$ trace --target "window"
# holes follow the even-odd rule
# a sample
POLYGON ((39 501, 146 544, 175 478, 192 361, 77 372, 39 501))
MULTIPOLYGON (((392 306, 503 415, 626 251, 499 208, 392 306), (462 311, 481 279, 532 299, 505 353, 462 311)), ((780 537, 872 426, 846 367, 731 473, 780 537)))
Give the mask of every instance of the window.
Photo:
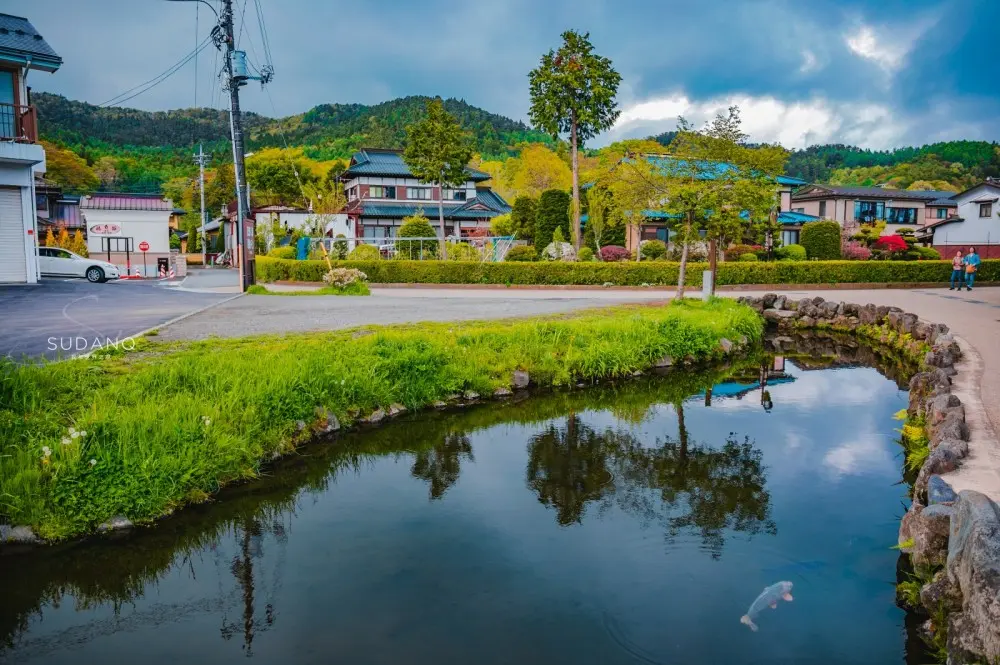
POLYGON ((936 211, 936 218, 939 219, 945 219, 947 216, 947 209, 945 208, 937 208, 936 211))
POLYGON ((445 198, 451 200, 458 200, 463 201, 467 200, 467 193, 465 189, 445 189, 445 198))
POLYGON ((872 223, 876 221, 885 219, 885 206, 884 202, 868 201, 855 201, 855 220, 864 223, 872 223))
POLYGON ((893 224, 912 224, 916 223, 917 215, 917 210, 914 208, 906 208, 888 207, 885 212, 887 213, 886 222, 893 224))
POLYGON ((432 189, 425 187, 408 187, 408 198, 418 200, 430 200, 432 197, 432 189))
POLYGON ((979 207, 979 218, 987 218, 992 217, 992 203, 982 203, 979 207))
POLYGON ((54 258, 71 259, 72 255, 66 250, 62 249, 50 249, 51 254, 54 258))
POLYGON ((827 211, 827 201, 819 201, 819 210, 818 215, 821 217, 826 217, 827 211))
POLYGON ((800 231, 798 230, 783 230, 781 233, 782 245, 787 246, 793 244, 798 244, 800 231))
POLYGON ((396 199, 396 190, 395 186, 376 186, 374 185, 369 187, 369 198, 381 198, 396 199))
POLYGON ((793 212, 800 213, 805 213, 805 208, 800 208, 802 207, 798 208, 795 208, 794 207, 793 212))

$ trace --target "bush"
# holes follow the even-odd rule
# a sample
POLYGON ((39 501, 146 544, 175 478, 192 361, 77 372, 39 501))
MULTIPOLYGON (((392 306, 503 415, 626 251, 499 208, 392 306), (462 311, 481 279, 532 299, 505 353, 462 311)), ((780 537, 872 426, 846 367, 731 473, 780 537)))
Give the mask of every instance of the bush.
POLYGON ((631 257, 631 253, 625 248, 621 246, 611 245, 601 247, 600 254, 602 261, 607 262, 613 262, 626 261, 631 257))
POLYGON ((879 238, 874 244, 874 248, 881 251, 889 253, 906 251, 909 247, 901 235, 887 235, 879 238))
POLYGON ((268 257, 279 259, 296 259, 297 253, 295 248, 291 246, 282 246, 280 247, 275 247, 267 253, 268 257))
POLYGON ((342 234, 337 234, 336 239, 332 245, 331 258, 339 260, 344 260, 347 258, 349 247, 346 237, 342 234))
POLYGON ((178 235, 171 233, 169 237, 169 249, 175 249, 179 250, 181 246, 181 241, 178 235))
POLYGON ((759 260, 756 254, 748 252, 739 256, 738 261, 743 262, 756 262, 759 260))
POLYGON ((776 250, 776 255, 779 260, 785 260, 802 261, 807 259, 807 253, 805 248, 797 244, 791 244, 786 246, 781 247, 776 250))
POLYGON ((328 271, 323 278, 324 283, 335 288, 342 289, 358 282, 363 283, 367 281, 367 275, 363 272, 354 268, 344 268, 340 267, 328 271))
POLYGON ((570 237, 569 223, 569 212, 570 198, 569 194, 561 190, 551 189, 542 193, 538 203, 534 241, 536 247, 547 247, 553 240, 553 236, 557 228, 562 228, 565 239, 570 237))
POLYGON ((869 260, 872 256, 872 252, 863 242, 853 241, 846 242, 842 249, 842 255, 845 260, 869 260))
POLYGON ((578 254, 578 261, 583 262, 590 262, 594 260, 594 251, 589 247, 584 246, 580 250, 578 254))
MULTIPOLYGON (((434 240, 397 240, 395 244, 395 254, 397 258, 416 259, 436 256, 438 249, 438 242, 434 240)), ((436 238, 437 236, 432 226, 426 217, 419 210, 416 215, 404 218, 397 232, 397 238, 436 238)))
POLYGON ((459 243, 449 244, 447 247, 447 258, 451 261, 480 261, 482 257, 476 248, 467 243, 459 243))
POLYGON ((490 229, 492 234, 496 236, 509 236, 514 235, 514 224, 510 214, 502 214, 493 218, 490 223, 490 229))
POLYGON ((530 245, 516 245, 509 250, 505 258, 505 261, 516 262, 530 262, 537 261, 538 257, 535 247, 530 245))
MULTIPOLYGON (((514 262, 395 261, 339 261, 334 267, 349 267, 361 269, 376 283, 595 285, 610 284, 635 287, 644 284, 673 285, 678 280, 679 264, 665 261, 616 263, 514 262)), ((720 285, 751 284, 909 283, 947 282, 951 272, 950 261, 891 262, 887 261, 787 261, 746 263, 738 261, 719 263, 715 282, 720 285)), ((324 261, 293 261, 257 257, 257 274, 261 283, 284 280, 320 282, 328 269, 324 261)), ((976 277, 984 282, 1000 281, 1000 260, 984 260, 976 277)), ((702 272, 708 268, 706 263, 688 262, 687 284, 700 287, 702 272)))
POLYGON ((666 243, 657 239, 652 239, 641 242, 640 245, 640 250, 641 258, 647 260, 655 260, 663 257, 667 251, 666 243))
POLYGON ((510 215, 512 228, 518 239, 529 240, 534 239, 536 224, 538 201, 531 197, 522 195, 517 197, 514 201, 510 215))
POLYGON ((941 258, 940 253, 934 248, 917 245, 911 248, 914 251, 919 255, 919 260, 940 260, 941 258))
POLYGON ((374 261, 381 258, 378 248, 372 245, 364 244, 358 244, 350 253, 347 260, 356 261, 374 261))
POLYGON ((809 260, 833 260, 841 258, 841 227, 836 221, 818 221, 805 224, 800 233, 800 243, 805 249, 809 260))
POLYGON ((745 254, 755 254, 764 249, 759 245, 736 244, 731 246, 724 251, 724 256, 726 261, 735 261, 745 254))

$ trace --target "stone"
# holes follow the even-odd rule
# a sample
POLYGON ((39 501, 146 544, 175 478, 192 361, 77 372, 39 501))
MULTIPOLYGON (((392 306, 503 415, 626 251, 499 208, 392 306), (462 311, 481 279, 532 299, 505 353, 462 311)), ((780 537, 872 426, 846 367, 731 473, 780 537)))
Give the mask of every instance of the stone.
POLYGON ((530 383, 530 377, 527 371, 518 370, 513 372, 511 384, 515 389, 526 389, 530 383))
POLYGON ((949 438, 942 440, 932 447, 932 449, 937 449, 939 448, 950 451, 957 459, 963 459, 968 456, 969 448, 969 443, 960 439, 949 438))
POLYGON ((295 425, 296 427, 296 432, 299 433, 303 432, 306 428, 307 426, 304 420, 298 420, 295 425))
POLYGON ((913 335, 917 340, 927 340, 930 333, 931 328, 931 324, 923 322, 918 322, 914 328, 913 335))
POLYGON ((29 526, 18 526, 0 525, 0 543, 9 544, 40 544, 42 541, 33 531, 29 526))
POLYGON ((816 320, 809 316, 800 316, 799 320, 802 326, 807 327, 812 327, 816 325, 816 320))
POLYGON ((876 323, 880 323, 884 322, 889 312, 890 308, 887 306, 876 306, 876 323))
POLYGON ((102 532, 132 528, 134 526, 132 522, 124 516, 119 515, 111 518, 106 522, 98 526, 98 531, 102 532))
POLYGON ((797 311, 799 303, 796 301, 787 298, 784 304, 784 308, 793 311, 797 311))
POLYGON ((926 507, 920 511, 918 516, 911 528, 911 536, 914 542, 911 552, 911 557, 914 565, 921 566, 925 565, 934 566, 939 566, 945 563, 947 555, 950 522, 953 512, 952 506, 937 504, 926 507))
POLYGON ((812 304, 816 306, 818 306, 824 304, 825 300, 821 296, 816 296, 811 299, 812 304))
POLYGON ((931 323, 929 327, 928 333, 925 341, 932 345, 938 342, 944 335, 948 335, 949 328, 946 325, 938 323, 931 323))
POLYGON ((654 367, 658 369, 668 368, 673 365, 673 359, 669 355, 665 355, 654 363, 654 367))
POLYGON ((990 657, 1000 654, 1000 554, 1000 508, 986 496, 970 489, 959 493, 951 518, 946 569, 949 580, 958 587, 962 600, 962 612, 952 615, 949 627, 949 646, 953 643, 956 649, 990 657))
POLYGON ((944 503, 952 503, 957 499, 957 495, 949 484, 939 475, 934 474, 928 478, 927 489, 927 499, 929 505, 944 503))
POLYGON ((900 316, 899 325, 899 332, 906 334, 913 335, 917 324, 919 320, 915 314, 909 313, 905 313, 900 316))
POLYGON ((388 414, 390 417, 394 417, 403 413, 407 411, 407 408, 403 405, 399 403, 393 403, 389 405, 388 414))
POLYGON ((935 574, 933 581, 925 585, 920 592, 921 604, 929 611, 943 609, 947 612, 952 612, 960 610, 962 601, 959 589, 948 577, 946 572, 942 570, 935 574))
POLYGON ((778 297, 778 295, 774 293, 766 293, 761 300, 762 304, 765 309, 773 308, 776 301, 778 297))
POLYGON ((968 442, 970 435, 969 429, 964 416, 964 408, 960 407, 961 412, 957 409, 953 409, 942 421, 929 428, 929 436, 931 443, 935 446, 945 439, 956 439, 968 442))
POLYGON ((925 365, 932 367, 951 367, 955 362, 955 358, 949 350, 935 347, 926 353, 923 360, 925 365))
POLYGON ((493 396, 497 398, 502 398, 511 396, 513 393, 509 388, 505 387, 499 387, 494 391, 493 396))
POLYGON ((878 320, 877 306, 870 304, 866 304, 860 308, 858 315, 861 323, 865 325, 874 325, 878 320))
POLYGON ((433 408, 441 409, 447 407, 448 405, 447 403, 441 400, 437 400, 432 403, 433 408))
POLYGON ((888 325, 895 331, 900 332, 900 324, 902 316, 902 311, 897 308, 894 312, 891 308, 886 317, 888 325))
POLYGON ((331 433, 340 430, 340 423, 336 416, 332 413, 326 413, 324 418, 320 421, 320 425, 318 429, 320 433, 331 433))
POLYGON ((773 308, 771 309, 765 309, 762 315, 765 320, 772 321, 776 321, 789 320, 797 317, 798 315, 797 311, 782 310, 778 310, 773 308))
POLYGON ((733 347, 733 343, 729 340, 725 338, 719 340, 719 345, 722 351, 727 354, 731 352, 733 347))
POLYGON ((939 446, 932 451, 925 462, 920 471, 914 485, 916 496, 923 496, 926 491, 928 480, 931 475, 938 475, 950 472, 958 468, 961 459, 949 448, 939 446))
POLYGON ((785 309, 785 307, 787 300, 786 296, 780 294, 775 300, 772 306, 775 309, 781 310, 785 309))
POLYGON ((835 311, 835 316, 845 316, 845 308, 846 304, 842 301, 838 303, 836 313, 835 311))
POLYGON ((848 316, 854 316, 856 317, 860 315, 860 311, 861 307, 859 305, 851 303, 844 303, 844 314, 848 316))
POLYGON ((375 424, 380 422, 385 419, 386 415, 385 411, 381 409, 378 409, 368 416, 366 420, 368 423, 375 424))
POLYGON ((472 390, 468 390, 463 393, 463 398, 468 401, 476 400, 480 398, 480 394, 472 390))
POLYGON ((927 425, 932 426, 942 422, 948 414, 952 413, 957 408, 962 408, 961 400, 955 394, 947 393, 931 398, 926 402, 925 409, 927 425))
POLYGON ((828 301, 817 307, 818 308, 823 318, 832 319, 836 314, 840 304, 828 301))

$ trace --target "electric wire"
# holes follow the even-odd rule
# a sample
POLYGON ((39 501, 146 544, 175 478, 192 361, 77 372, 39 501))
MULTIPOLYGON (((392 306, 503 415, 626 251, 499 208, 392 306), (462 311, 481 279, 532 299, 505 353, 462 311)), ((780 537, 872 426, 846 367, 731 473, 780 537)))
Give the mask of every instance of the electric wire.
POLYGON ((142 94, 155 87, 171 76, 194 58, 202 50, 212 43, 211 37, 207 37, 197 48, 165 71, 156 77, 127 90, 122 93, 99 105, 99 106, 104 107, 121 104, 142 94))

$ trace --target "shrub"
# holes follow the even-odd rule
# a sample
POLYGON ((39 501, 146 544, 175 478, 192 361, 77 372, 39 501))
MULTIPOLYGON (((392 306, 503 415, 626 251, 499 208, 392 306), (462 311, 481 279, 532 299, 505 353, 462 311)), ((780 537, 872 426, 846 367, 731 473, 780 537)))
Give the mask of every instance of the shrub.
POLYGON ((745 254, 750 253, 755 254, 763 249, 760 245, 735 244, 731 246, 724 251, 724 256, 726 261, 735 261, 745 254))
POLYGON ((514 201, 510 215, 512 228, 518 239, 530 240, 534 238, 535 233, 538 201, 531 197, 522 195, 517 197, 514 201))
POLYGON ((802 261, 807 259, 807 253, 805 248, 797 244, 791 244, 779 248, 776 252, 777 260, 785 260, 802 261))
POLYGON ((476 248, 467 243, 460 242, 460 243, 449 244, 447 248, 447 258, 451 261, 480 261, 482 257, 479 253, 476 248))
POLYGON ((505 261, 519 262, 532 262, 538 259, 537 253, 535 247, 530 245, 516 245, 509 250, 505 258, 505 261))
POLYGON ((906 251, 909 247, 901 235, 886 235, 878 239, 874 244, 874 248, 881 251, 890 253, 906 251))
POLYGON ((627 261, 631 255, 627 249, 621 246, 609 245, 601 248, 600 254, 602 261, 607 262, 612 262, 627 261))
POLYGON ((932 247, 928 247, 917 245, 912 248, 919 256, 919 260, 940 260, 941 258, 940 253, 932 247))
POLYGON ((584 246, 580 250, 578 254, 578 261, 583 262, 590 262, 594 260, 594 251, 589 247, 584 246))
POLYGON ((347 268, 339 267, 328 271, 323 278, 324 283, 330 286, 341 289, 357 282, 367 282, 367 275, 363 272, 354 268, 347 268))
POLYGON ((514 235, 514 224, 510 214, 501 214, 491 220, 490 225, 490 229, 493 235, 498 236, 509 236, 514 235))
POLYGON ((334 258, 338 260, 345 260, 348 254, 349 248, 346 238, 343 234, 339 234, 335 237, 337 238, 332 245, 331 258, 334 258))
POLYGON ((869 260, 872 256, 872 251, 866 245, 861 242, 855 241, 848 241, 842 248, 842 254, 844 259, 849 260, 869 260))
POLYGON ((539 200, 536 217, 536 223, 534 239, 536 247, 547 247, 553 240, 553 236, 557 228, 562 228, 565 238, 569 238, 569 210, 570 198, 569 194, 561 190, 551 189, 543 192, 539 200))
POLYGON ((841 227, 836 221, 818 221, 805 224, 800 233, 800 244, 806 249, 807 257, 811 260, 832 260, 841 258, 841 227))
POLYGON ((296 249, 291 246, 281 246, 274 248, 267 253, 268 258, 269 257, 280 259, 296 259, 296 249))
POLYGON ((358 244, 350 253, 347 260, 356 261, 374 261, 381 258, 378 248, 372 245, 364 244, 358 244))
POLYGON ((179 250, 181 246, 181 241, 178 235, 171 233, 169 237, 169 249, 175 249, 179 250))
POLYGON ((748 252, 739 256, 738 261, 743 262, 756 262, 759 260, 756 254, 748 252))
MULTIPOLYGON (((438 242, 434 240, 397 240, 395 246, 397 258, 416 259, 436 256, 438 249, 438 242)), ((437 236, 431 224, 419 210, 416 215, 404 218, 397 232, 397 238, 436 238, 437 236)))
POLYGON ((647 260, 655 260, 661 258, 665 255, 667 250, 666 243, 658 239, 644 240, 640 245, 640 250, 641 258, 647 260))

